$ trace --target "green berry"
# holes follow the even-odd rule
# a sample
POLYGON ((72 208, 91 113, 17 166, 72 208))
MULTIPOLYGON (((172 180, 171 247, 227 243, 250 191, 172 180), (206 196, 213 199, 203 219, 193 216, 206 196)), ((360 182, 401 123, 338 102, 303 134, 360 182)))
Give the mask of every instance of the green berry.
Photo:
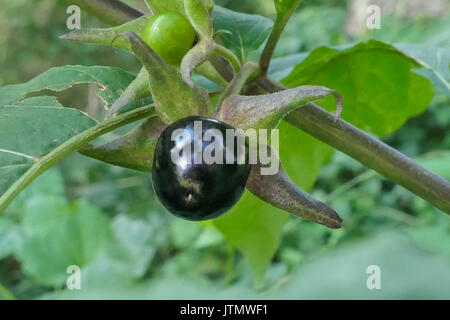
POLYGON ((181 62, 185 54, 192 48, 195 38, 195 31, 186 17, 176 12, 163 12, 150 18, 143 33, 143 40, 158 54, 169 63, 173 65, 179 65, 181 62))

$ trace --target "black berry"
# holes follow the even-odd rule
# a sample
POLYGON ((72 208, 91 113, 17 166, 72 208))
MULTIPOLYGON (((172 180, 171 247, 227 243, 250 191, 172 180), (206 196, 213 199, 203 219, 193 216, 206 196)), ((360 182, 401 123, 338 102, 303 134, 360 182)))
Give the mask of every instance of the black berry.
POLYGON ((170 212, 179 217, 190 220, 205 220, 215 218, 228 211, 240 198, 243 192, 249 175, 250 169, 247 159, 248 150, 245 144, 239 144, 236 136, 227 138, 227 129, 235 130, 225 123, 212 119, 197 116, 193 116, 176 121, 165 129, 158 140, 154 156, 152 174, 153 186, 156 194, 161 202, 170 212), (211 143, 217 140, 211 136, 211 129, 216 129, 216 133, 220 132, 223 138, 223 143, 215 145, 221 145, 221 150, 211 152, 211 143), (208 154, 219 157, 222 152, 223 157, 219 163, 206 162, 203 155, 209 144, 208 154), (238 149, 240 145, 244 156, 244 163, 238 163, 238 149), (174 140, 181 128, 188 135, 180 136, 174 140), (209 130, 210 141, 205 141, 204 134, 209 130), (201 155, 200 164, 196 160, 195 155, 201 155), (230 143, 232 138, 235 147, 230 149, 230 143), (173 160, 174 154, 178 159, 173 160), (197 129, 201 123, 201 130, 197 129), (201 131, 201 138, 197 135, 201 131))

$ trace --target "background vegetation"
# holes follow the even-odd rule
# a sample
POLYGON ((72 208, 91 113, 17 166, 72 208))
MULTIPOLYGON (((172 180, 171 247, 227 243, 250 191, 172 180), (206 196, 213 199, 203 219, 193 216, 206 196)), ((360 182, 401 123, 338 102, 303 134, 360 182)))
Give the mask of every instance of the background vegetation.
MULTIPOLYGON (((387 181, 342 153, 327 154, 326 164, 320 168, 323 159, 318 160, 319 176, 305 176, 312 195, 333 207, 345 219, 344 228, 335 231, 291 216, 279 224, 283 234, 279 236, 262 229, 261 233, 269 246, 279 246, 272 258, 255 251, 250 237, 244 249, 236 250, 211 222, 195 223, 179 220, 167 213, 154 198, 149 175, 112 166, 74 154, 38 179, 15 200, 5 215, 0 217, 0 298, 230 298, 259 296, 290 299, 309 298, 450 298, 450 218, 445 214, 401 187, 387 181), (82 291, 67 291, 60 271, 73 264, 82 266, 82 291), (371 291, 366 288, 366 268, 374 263, 382 269, 382 289, 371 291)), ((51 67, 70 64, 119 66, 137 73, 140 65, 132 55, 104 47, 61 41, 57 37, 67 32, 65 23, 67 2, 51 0, 41 0, 38 4, 25 0, 0 0, 0 86, 26 81, 51 67)), ((349 25, 353 18, 348 1, 305 0, 291 21, 276 53, 278 57, 310 51, 320 46, 340 46, 367 39, 377 39, 389 42, 427 45, 432 50, 450 48, 450 8, 444 4, 437 13, 418 8, 384 5, 382 30, 351 29, 349 25)), ((409 156, 417 158, 446 179, 450 179, 450 98, 437 89, 432 103, 424 113, 410 120, 398 131, 384 138, 386 142, 409 156)), ((101 102, 95 97, 95 86, 80 85, 57 95, 64 105, 79 108, 100 117, 103 113, 101 102)), ((274 17, 273 1, 219 0, 215 3, 232 9, 274 17)), ((103 26, 96 18, 82 13, 82 27, 103 26)), ((260 210, 257 206, 237 208, 243 213, 260 210)), ((244 220, 244 225, 230 227, 240 229, 252 221, 244 220)), ((300 167, 298 173, 289 173, 301 178, 303 172, 300 167)))

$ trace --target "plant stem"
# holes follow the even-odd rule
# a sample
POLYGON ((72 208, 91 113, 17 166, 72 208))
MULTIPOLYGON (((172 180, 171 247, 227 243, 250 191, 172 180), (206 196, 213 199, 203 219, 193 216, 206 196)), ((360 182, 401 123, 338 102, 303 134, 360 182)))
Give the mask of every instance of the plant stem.
POLYGON ((51 167, 65 156, 78 149, 87 143, 104 134, 123 126, 141 119, 150 117, 156 114, 153 107, 147 106, 136 109, 103 122, 73 137, 62 144, 49 153, 42 157, 24 174, 0 197, 0 214, 4 211, 13 199, 26 187, 41 174, 51 167))
POLYGON ((90 12, 106 23, 113 25, 120 25, 140 17, 146 13, 136 8, 131 6, 124 2, 119 0, 74 0, 69 2, 72 4, 75 4, 90 12))
POLYGON ((238 95, 247 82, 252 80, 258 75, 260 71, 259 66, 252 62, 246 62, 242 67, 240 71, 229 84, 222 94, 219 100, 217 110, 216 108, 215 115, 217 115, 220 111, 221 105, 225 99, 232 95, 238 95))
POLYGON ((368 167, 376 171, 387 178, 397 183, 431 203, 438 208, 449 214, 450 214, 450 183, 437 175, 426 169, 413 160, 407 157, 401 153, 350 124, 344 121, 335 122, 333 115, 314 104, 310 103, 288 115, 286 119, 288 122, 322 141, 354 158, 368 167))
POLYGON ((259 60, 259 63, 263 77, 267 74, 272 57, 281 35, 285 28, 292 15, 298 6, 302 2, 297 0, 296 3, 291 6, 288 11, 283 14, 278 14, 269 38, 259 60))

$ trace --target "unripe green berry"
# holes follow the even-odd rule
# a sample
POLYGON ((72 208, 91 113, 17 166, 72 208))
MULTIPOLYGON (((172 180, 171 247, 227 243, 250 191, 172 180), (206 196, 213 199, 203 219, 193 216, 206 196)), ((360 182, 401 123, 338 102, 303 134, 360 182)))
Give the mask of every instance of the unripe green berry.
POLYGON ((185 54, 191 49, 195 39, 195 31, 186 17, 176 12, 163 12, 150 18, 143 33, 143 40, 157 53, 165 60, 172 65, 179 65, 181 62, 185 54))

